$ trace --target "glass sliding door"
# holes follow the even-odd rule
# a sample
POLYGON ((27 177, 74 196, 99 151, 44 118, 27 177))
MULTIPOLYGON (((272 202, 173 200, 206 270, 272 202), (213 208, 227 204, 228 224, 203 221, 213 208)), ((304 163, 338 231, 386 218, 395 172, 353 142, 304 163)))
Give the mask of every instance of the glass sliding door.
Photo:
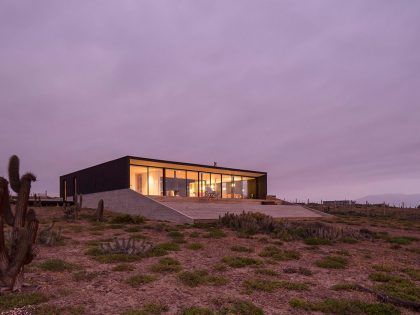
POLYGON ((206 192, 209 193, 212 191, 211 186, 211 177, 210 173, 201 173, 201 172, 199 173, 200 179, 200 196, 202 197, 206 196, 206 192))
POLYGON ((243 197, 242 190, 242 177, 240 176, 234 176, 233 179, 232 190, 233 198, 241 198, 243 197))
POLYGON ((165 169, 165 182, 166 196, 181 196, 186 197, 187 195, 187 190, 186 171, 180 170, 165 169))
POLYGON ((232 176, 230 175, 222 175, 222 198, 232 198, 232 176))
POLYGON ((139 166, 130 166, 130 188, 135 191, 139 193, 144 195, 148 195, 148 190, 147 177, 148 172, 147 167, 139 166))
POLYGON ((188 197, 198 197, 199 195, 199 179, 198 172, 192 171, 187 171, 187 193, 188 197))
POLYGON ((161 168, 157 168, 149 167, 148 170, 148 194, 158 196, 163 195, 163 169, 161 168))
POLYGON ((215 195, 215 197, 220 198, 222 195, 222 179, 221 174, 216 174, 212 173, 211 176, 211 188, 215 195))

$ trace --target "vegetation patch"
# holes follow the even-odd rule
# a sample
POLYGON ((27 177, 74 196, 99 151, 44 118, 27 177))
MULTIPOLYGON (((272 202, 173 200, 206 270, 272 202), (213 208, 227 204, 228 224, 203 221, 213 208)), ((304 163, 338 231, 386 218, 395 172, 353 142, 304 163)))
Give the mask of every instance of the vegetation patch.
POLYGON ((134 267, 132 265, 124 263, 116 265, 112 269, 112 271, 120 272, 129 271, 133 271, 134 269, 134 267))
POLYGON ((204 245, 200 243, 190 243, 192 244, 188 244, 187 247, 188 249, 193 250, 200 250, 204 248, 204 245))
POLYGON ((136 275, 132 276, 125 280, 125 284, 126 283, 133 287, 138 287, 148 283, 152 282, 156 280, 156 277, 151 275, 137 274, 139 275, 136 275))
POLYGON ((254 291, 273 292, 278 289, 282 288, 283 289, 295 291, 303 291, 308 290, 309 286, 305 283, 301 283, 286 281, 274 281, 262 279, 249 279, 245 280, 243 284, 247 292, 250 293, 254 291))
POLYGON ((84 270, 82 270, 80 271, 74 272, 72 275, 73 280, 78 281, 76 282, 85 281, 90 281, 92 280, 101 274, 100 272, 88 272, 84 270))
POLYGON ((394 267, 388 265, 382 264, 378 265, 373 265, 372 267, 375 271, 382 272, 390 272, 394 271, 394 267))
POLYGON ((271 269, 265 268, 258 268, 254 271, 258 274, 260 274, 270 276, 277 276, 278 274, 277 272, 271 269))
POLYGON ((420 281, 420 269, 406 268, 401 271, 407 274, 413 279, 419 281, 420 281))
POLYGON ((379 282, 400 281, 404 280, 404 279, 398 276, 386 273, 380 272, 376 272, 371 274, 370 273, 369 277, 372 281, 379 282))
POLYGON ((316 266, 323 268, 330 269, 344 269, 346 268, 348 264, 348 260, 346 258, 339 256, 327 256, 323 258, 322 259, 315 262, 316 266))
POLYGON ((185 285, 189 286, 190 287, 196 287, 202 285, 210 285, 219 286, 224 285, 229 282, 228 281, 227 279, 221 276, 217 276, 209 275, 208 271, 201 270, 198 270, 194 271, 188 271, 182 272, 178 275, 178 279, 185 285))
POLYGON ((112 218, 111 223, 116 224, 141 224, 145 223, 146 219, 144 217, 140 216, 133 216, 126 214, 122 215, 119 215, 112 218))
POLYGON ((0 310, 6 310, 15 308, 19 308, 28 305, 32 305, 42 303, 47 301, 48 299, 45 294, 39 293, 10 293, 8 294, 0 295, 0 310))
POLYGON ((170 308, 166 305, 162 304, 158 304, 148 303, 150 304, 145 304, 142 308, 138 309, 134 309, 128 310, 122 313, 121 315, 158 315, 168 311, 169 309, 170 308))
POLYGON ((327 299, 315 302, 311 302, 300 299, 294 299, 289 302, 291 307, 308 311, 316 311, 328 314, 353 315, 357 314, 376 315, 395 315, 400 314, 399 310, 395 307, 393 305, 380 303, 368 303, 357 300, 351 300, 327 299))
POLYGON ((253 249, 243 246, 236 245, 229 248, 233 251, 238 252, 245 252, 249 253, 253 252, 253 249))
POLYGON ((129 233, 133 233, 140 232, 141 230, 141 228, 137 226, 130 226, 126 228, 125 227, 124 231, 129 233))
POLYGON ((167 243, 162 243, 155 246, 154 248, 161 249, 167 251, 179 251, 180 249, 180 247, 178 243, 173 242, 169 242, 167 243))
POLYGON ((221 229, 215 227, 211 227, 207 229, 207 233, 203 236, 206 238, 220 239, 221 238, 226 237, 226 233, 221 230, 221 229))
POLYGON ((285 273, 294 274, 298 274, 306 276, 310 276, 313 275, 313 272, 309 269, 303 267, 300 267, 296 268, 286 268, 283 270, 285 273))
POLYGON ((41 263, 39 266, 42 270, 47 271, 57 272, 72 271, 81 267, 77 266, 79 265, 72 264, 60 259, 48 259, 41 263))
POLYGON ((165 257, 160 259, 158 263, 151 266, 151 271, 159 273, 164 273, 177 272, 181 270, 182 268, 180 262, 172 258, 168 257, 165 257))
POLYGON ((299 253, 295 251, 287 250, 283 250, 275 246, 268 246, 263 249, 263 251, 258 255, 261 257, 268 257, 273 259, 277 261, 281 261, 296 260, 300 259, 300 253, 299 253))
POLYGON ((402 236, 398 236, 400 237, 391 237, 387 239, 387 241, 393 244, 404 245, 408 245, 412 243, 414 241, 418 241, 418 238, 414 237, 402 236))
POLYGON ((262 309, 254 305, 252 302, 239 299, 234 299, 232 298, 230 299, 219 300, 215 302, 217 310, 217 314, 224 315, 265 315, 262 309))
POLYGON ((191 306, 193 307, 183 308, 179 313, 178 311, 177 315, 215 315, 215 314, 211 309, 198 307, 196 306, 191 306))
POLYGON ((385 294, 392 297, 412 302, 420 303, 420 287, 413 282, 409 280, 401 278, 393 279, 383 283, 375 285, 374 288, 377 291, 385 294))
POLYGON ((331 289, 337 291, 360 291, 360 287, 358 284, 354 283, 346 282, 342 282, 344 283, 339 283, 332 286, 331 289))
POLYGON ((306 238, 303 240, 305 244, 310 245, 332 245, 332 241, 328 240, 330 239, 315 238, 311 237, 312 238, 306 238))
POLYGON ((253 258, 236 256, 227 256, 222 259, 222 262, 233 268, 240 268, 252 265, 260 265, 261 263, 262 262, 253 258))

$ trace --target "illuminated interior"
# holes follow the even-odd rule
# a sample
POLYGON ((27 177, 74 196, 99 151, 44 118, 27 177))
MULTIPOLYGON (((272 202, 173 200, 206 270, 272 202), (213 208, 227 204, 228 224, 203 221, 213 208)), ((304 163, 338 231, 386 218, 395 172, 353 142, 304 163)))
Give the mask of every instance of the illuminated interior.
POLYGON ((255 198, 257 194, 257 182, 255 177, 249 176, 252 172, 204 167, 199 167, 187 165, 175 165, 168 163, 160 163, 138 160, 130 160, 130 188, 135 191, 144 195, 157 196, 182 197, 205 197, 210 195, 216 198, 255 198))

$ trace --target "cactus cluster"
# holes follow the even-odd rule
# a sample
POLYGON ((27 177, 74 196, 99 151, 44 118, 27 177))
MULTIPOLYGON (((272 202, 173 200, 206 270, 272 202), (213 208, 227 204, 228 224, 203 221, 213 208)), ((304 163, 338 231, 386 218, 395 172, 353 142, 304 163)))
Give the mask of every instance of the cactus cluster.
POLYGON ((153 246, 152 244, 143 240, 136 240, 131 238, 127 240, 125 239, 118 240, 116 238, 113 242, 101 243, 101 249, 104 254, 119 254, 136 255, 140 255, 145 253, 150 250, 153 246))
POLYGON ((15 155, 10 158, 8 171, 9 175, 9 182, 0 176, 0 286, 7 288, 7 289, 20 290, 23 284, 24 266, 30 263, 34 257, 34 250, 33 245, 36 239, 39 223, 33 209, 28 209, 28 202, 30 194, 31 183, 37 179, 33 174, 27 173, 22 176, 19 173, 19 158, 15 155), (5 224, 12 226, 11 241, 11 245, 9 249, 5 243, 5 237, 6 233, 5 224), (15 211, 12 211, 10 202, 9 183, 11 188, 17 195, 15 211))
POLYGON ((79 217, 79 214, 81 210, 82 206, 83 198, 81 194, 80 194, 78 199, 78 197, 76 193, 73 198, 75 204, 68 206, 65 203, 64 208, 64 214, 65 218, 68 222, 72 222, 76 221, 79 217))

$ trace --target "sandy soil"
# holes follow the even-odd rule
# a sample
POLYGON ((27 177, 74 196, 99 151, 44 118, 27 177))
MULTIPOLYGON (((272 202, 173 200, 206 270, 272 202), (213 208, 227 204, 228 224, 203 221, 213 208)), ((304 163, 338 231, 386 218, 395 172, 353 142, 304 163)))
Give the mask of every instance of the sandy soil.
MULTIPOLYGON (((167 305, 170 310, 164 314, 175 314, 183 307, 194 306, 213 307, 215 299, 226 297, 238 298, 250 301, 263 309, 265 314, 302 314, 306 312, 291 308, 288 303, 293 297, 314 300, 326 298, 353 299, 375 302, 375 297, 367 293, 335 291, 330 286, 344 281, 355 282, 370 288, 373 284, 367 276, 373 272, 372 266, 376 264, 385 264, 399 269, 406 268, 420 268, 420 253, 406 250, 410 248, 420 248, 420 241, 396 248, 384 240, 364 241, 354 244, 321 245, 314 249, 300 241, 283 242, 278 248, 298 251, 302 256, 299 260, 271 263, 258 255, 263 247, 279 242, 266 235, 257 235, 250 238, 240 238, 235 231, 223 229, 227 236, 219 239, 205 238, 206 230, 199 228, 181 227, 165 222, 166 229, 177 229, 184 233, 186 242, 180 245, 182 250, 169 252, 168 256, 179 260, 183 271, 202 269, 207 270, 214 275, 222 275, 229 280, 228 284, 221 286, 202 286, 191 288, 181 283, 178 279, 176 273, 162 274, 156 273, 157 280, 137 288, 130 287, 124 280, 137 273, 152 274, 149 267, 162 257, 150 257, 129 264, 134 267, 134 271, 117 272, 111 270, 116 264, 102 264, 85 254, 88 247, 87 241, 108 239, 113 237, 127 238, 131 235, 140 233, 154 244, 172 241, 166 230, 160 230, 163 224, 152 220, 138 225, 140 232, 132 233, 124 231, 129 225, 116 229, 108 228, 99 231, 94 229, 94 224, 86 218, 73 223, 67 223, 60 208, 35 209, 44 228, 53 220, 58 220, 57 226, 62 226, 66 245, 50 247, 39 245, 37 257, 29 267, 26 276, 26 281, 38 286, 38 290, 50 296, 47 303, 64 307, 70 305, 83 305, 86 314, 119 314, 125 310, 142 306, 146 303, 161 303, 167 305), (310 283, 310 289, 306 291, 293 291, 278 289, 271 293, 261 292, 248 293, 244 290, 243 281, 250 278, 261 278, 310 283), (265 261, 264 267, 277 271, 279 276, 256 275, 255 267, 233 268, 228 267, 226 271, 214 271, 213 267, 221 262, 223 256, 246 256, 265 261), (98 271, 102 274, 88 281, 74 281, 71 271, 57 272, 43 271, 38 265, 44 261, 53 258, 58 258, 77 265, 89 272, 98 271), (349 266, 344 270, 325 269, 315 266, 314 261, 330 254, 337 254, 339 250, 348 252, 349 266), (312 276, 285 273, 284 269, 290 267, 305 267, 314 272, 312 276), (252 248, 253 253, 236 253, 229 248, 234 245, 240 245, 252 248), (190 250, 185 247, 191 243, 201 243, 205 247, 200 250, 190 250), (198 232, 200 237, 190 237, 191 232, 198 232)), ((419 222, 408 224, 397 221, 380 221, 367 218, 333 218, 337 225, 343 225, 353 228, 364 227, 374 231, 386 231, 391 235, 420 237, 419 222)), ((401 308, 401 314, 412 314, 408 310, 401 308)), ((90 214, 90 210, 82 210, 83 215, 90 214)), ((107 214, 109 221, 112 214, 107 214)))

